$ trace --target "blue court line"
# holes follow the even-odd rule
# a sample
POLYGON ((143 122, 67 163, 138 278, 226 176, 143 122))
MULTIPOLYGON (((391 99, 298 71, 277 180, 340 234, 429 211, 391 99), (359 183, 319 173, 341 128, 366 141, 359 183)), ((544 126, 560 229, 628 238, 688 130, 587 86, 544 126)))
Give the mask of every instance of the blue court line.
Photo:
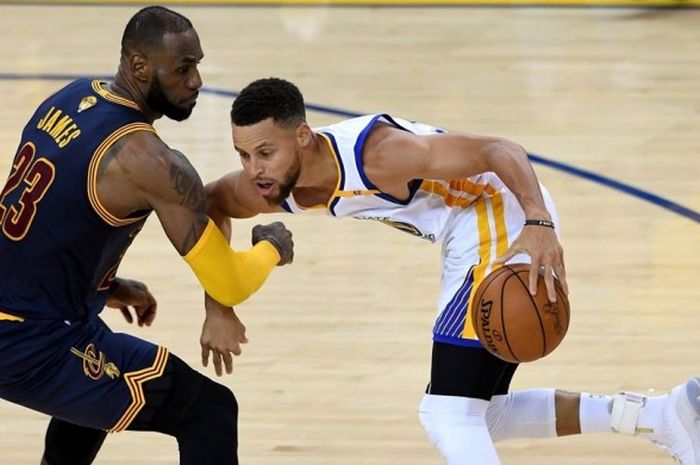
MULTIPOLYGON (((533 163, 540 164, 554 169, 607 187, 632 196, 689 219, 700 224, 700 212, 691 209, 652 193, 614 179, 597 174, 593 172, 564 163, 546 158, 529 152, 528 156, 533 163)), ((0 73, 0 80, 44 80, 71 81, 85 76, 66 74, 52 74, 38 73, 32 74, 0 73)), ((356 117, 364 114, 333 107, 306 103, 307 109, 318 112, 344 117, 356 117)), ((225 97, 234 98, 238 96, 238 92, 212 87, 203 87, 201 93, 225 97)), ((112 79, 113 75, 108 76, 89 76, 89 77, 108 80, 112 79)))

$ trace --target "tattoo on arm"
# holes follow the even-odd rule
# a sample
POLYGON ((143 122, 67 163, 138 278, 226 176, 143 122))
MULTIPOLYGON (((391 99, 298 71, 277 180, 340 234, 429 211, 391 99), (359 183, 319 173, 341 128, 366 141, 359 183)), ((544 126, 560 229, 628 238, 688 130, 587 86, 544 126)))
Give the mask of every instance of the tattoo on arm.
POLYGON ((192 166, 180 152, 174 151, 178 156, 182 163, 172 163, 170 169, 170 177, 172 185, 180 197, 180 204, 198 211, 201 209, 206 213, 206 195, 200 178, 192 166))
POLYGON ((201 180, 196 172, 184 155, 177 151, 173 151, 177 156, 175 162, 171 164, 170 171, 170 180, 172 186, 179 197, 179 201, 181 205, 192 210, 195 215, 194 220, 189 229, 181 245, 179 250, 181 254, 187 253, 196 243, 208 222, 207 209, 207 200, 205 191, 201 180))

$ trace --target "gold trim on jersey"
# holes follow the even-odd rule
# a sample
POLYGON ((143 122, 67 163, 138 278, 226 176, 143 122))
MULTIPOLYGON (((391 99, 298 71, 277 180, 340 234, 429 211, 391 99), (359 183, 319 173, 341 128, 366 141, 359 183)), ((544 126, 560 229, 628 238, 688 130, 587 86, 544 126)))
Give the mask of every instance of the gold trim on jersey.
POLYGON ((330 139, 324 133, 318 133, 326 143, 331 152, 334 161, 336 165, 337 173, 337 182, 333 194, 329 198, 325 205, 321 204, 315 205, 307 208, 302 206, 295 200, 296 205, 302 210, 325 209, 330 209, 332 203, 336 197, 342 197, 340 189, 342 174, 340 155, 336 152, 330 139))
POLYGON ((0 321, 7 321, 24 322, 25 318, 7 313, 0 311, 0 321))
POLYGON ((129 389, 132 398, 132 402, 127 408, 125 412, 113 428, 106 431, 109 433, 116 433, 125 430, 142 409, 146 402, 143 390, 143 384, 148 381, 162 376, 165 368, 168 357, 168 351, 165 347, 159 346, 153 365, 144 369, 123 374, 123 378, 129 389))
POLYGON ((473 281, 471 293, 467 306, 467 311, 462 334, 462 338, 469 339, 476 339, 476 333, 472 323, 471 315, 473 302, 473 296, 488 271, 493 272, 501 266, 492 264, 493 260, 506 252, 508 247, 508 233, 506 225, 504 204, 502 194, 489 185, 485 185, 484 189, 493 194, 488 197, 480 197, 473 205, 477 214, 477 224, 479 235, 479 264, 475 266, 473 273, 473 281), (491 225, 489 221, 489 199, 494 224, 495 240, 492 236, 491 225), (492 257, 491 251, 494 241, 496 246, 496 256, 492 257))
POLYGON ((121 105, 129 107, 139 111, 141 111, 140 107, 133 101, 117 95, 111 92, 102 86, 106 83, 99 80, 92 80, 92 89, 103 98, 108 101, 121 105))
POLYGON ((341 191, 337 191, 335 194, 336 197, 347 198, 356 196, 360 196, 373 195, 381 193, 381 191, 377 189, 371 189, 369 190, 363 190, 341 191))
POLYGON ((106 138, 95 151, 93 155, 89 166, 87 180, 87 188, 89 200, 96 213, 108 224, 115 227, 123 226, 137 222, 146 217, 147 215, 134 218, 119 218, 110 213, 101 203, 99 199, 97 186, 99 167, 100 162, 102 158, 111 146, 120 138, 130 133, 140 131, 149 131, 155 133, 155 129, 149 124, 140 122, 125 125, 115 131, 106 138))
POLYGON ((496 190, 489 184, 477 184, 467 179, 460 179, 447 181, 441 180, 423 180, 421 184, 420 189, 443 197, 446 205, 450 207, 455 206, 465 208, 471 205, 480 198, 485 192, 490 195, 496 194, 496 190))

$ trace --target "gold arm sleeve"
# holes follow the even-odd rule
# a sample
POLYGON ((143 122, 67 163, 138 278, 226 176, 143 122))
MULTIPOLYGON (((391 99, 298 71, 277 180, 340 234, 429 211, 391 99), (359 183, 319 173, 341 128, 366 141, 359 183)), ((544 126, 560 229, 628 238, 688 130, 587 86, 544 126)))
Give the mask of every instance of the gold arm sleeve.
POLYGON ((197 243, 183 258, 191 267, 205 291, 217 301, 226 306, 235 306, 248 298, 260 288, 280 260, 280 256, 276 248, 268 241, 260 241, 251 249, 245 252, 237 252, 231 249, 227 241, 214 222, 210 219, 208 224, 197 243))

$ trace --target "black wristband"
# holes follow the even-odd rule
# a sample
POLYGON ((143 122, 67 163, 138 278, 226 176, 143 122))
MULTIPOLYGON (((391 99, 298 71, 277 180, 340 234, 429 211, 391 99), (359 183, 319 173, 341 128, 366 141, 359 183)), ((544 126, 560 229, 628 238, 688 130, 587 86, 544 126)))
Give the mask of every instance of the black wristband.
POLYGON ((524 226, 541 226, 548 227, 554 229, 555 227, 554 223, 552 221, 539 219, 526 219, 524 224, 526 225, 524 226))

